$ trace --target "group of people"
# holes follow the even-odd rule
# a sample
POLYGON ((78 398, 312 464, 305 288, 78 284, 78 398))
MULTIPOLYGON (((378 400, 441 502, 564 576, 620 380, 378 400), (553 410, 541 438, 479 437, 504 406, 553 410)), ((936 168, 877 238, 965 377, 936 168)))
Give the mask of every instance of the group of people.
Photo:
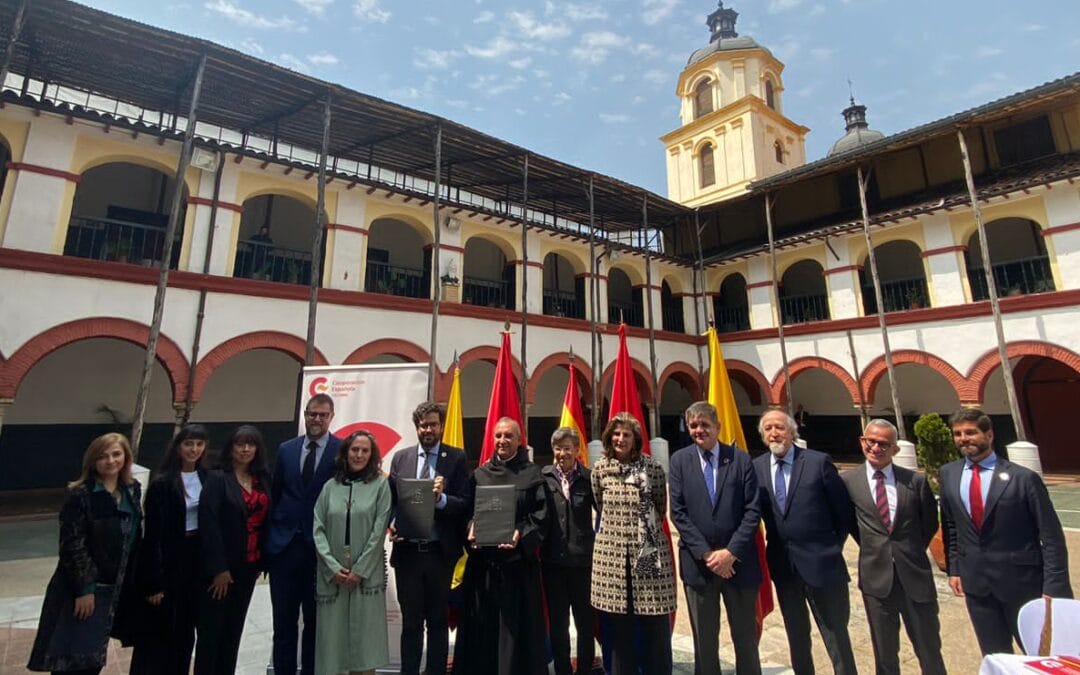
MULTIPOLYGON (((259 430, 242 425, 231 436, 213 470, 206 468, 207 429, 189 424, 177 433, 141 507, 140 487, 131 475, 132 449, 122 434, 105 434, 91 443, 61 512, 60 557, 47 591, 29 666, 34 671, 97 673, 104 665, 109 636, 134 645, 131 673, 188 673, 193 653, 196 673, 233 673, 253 585, 264 571, 270 573, 274 672, 306 674, 370 673, 389 662, 384 541, 389 531, 401 619, 401 673, 444 675, 449 657, 449 616, 457 618, 453 671, 459 675, 540 675, 552 659, 557 675, 591 673, 598 625, 615 675, 671 673, 671 626, 678 591, 667 516, 678 532, 679 566, 693 634, 696 675, 719 675, 721 604, 727 615, 738 673, 761 673, 756 606, 764 567, 774 583, 796 674, 812 673, 810 615, 818 625, 835 673, 857 672, 849 635, 849 577, 841 550, 850 533, 859 544, 859 584, 868 617, 877 673, 899 673, 899 632, 902 619, 924 673, 944 673, 936 591, 925 549, 938 529, 938 507, 924 475, 893 465, 898 430, 887 420, 873 419, 859 438, 866 463, 840 475, 826 454, 797 446, 798 424, 783 411, 768 411, 759 420, 759 433, 770 451, 756 458, 721 441, 717 410, 707 402, 692 403, 684 415, 693 444, 672 454, 669 473, 646 453, 639 421, 626 412, 613 416, 602 433, 603 456, 590 468, 580 461, 583 441, 572 428, 558 428, 550 438, 555 463, 541 468, 531 461, 516 421, 504 417, 494 425, 494 456, 471 473, 463 450, 441 443, 445 412, 437 403, 421 403, 412 414, 418 442, 395 453, 385 473, 375 435, 361 429, 340 440, 331 433, 334 400, 318 393, 304 407, 305 434, 280 445, 272 474, 259 430), (513 535, 498 545, 477 545, 473 506, 480 487, 513 486, 513 535), (404 479, 421 479, 432 488, 434 511, 430 533, 397 532, 396 504, 404 479), (450 590, 461 553, 467 554, 459 588, 450 590), (576 668, 571 658, 570 615, 577 629, 576 668), (768 542, 761 561, 756 538, 763 522, 768 542)), ((964 597, 983 653, 1013 650, 1019 606, 1042 595, 1071 598, 1064 535, 1040 477, 994 454, 991 421, 978 410, 964 409, 949 420, 962 459, 942 467, 940 512, 951 590, 964 597)))

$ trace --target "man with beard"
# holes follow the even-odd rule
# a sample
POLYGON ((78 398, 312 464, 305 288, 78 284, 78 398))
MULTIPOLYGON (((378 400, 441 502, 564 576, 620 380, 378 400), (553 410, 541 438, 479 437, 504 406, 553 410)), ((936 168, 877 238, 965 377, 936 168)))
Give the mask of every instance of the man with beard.
POLYGON ((849 577, 842 551, 854 515, 847 490, 829 456, 817 451, 795 447, 797 422, 784 411, 773 410, 764 414, 759 422, 759 431, 770 452, 754 459, 760 495, 760 508, 767 532, 766 558, 775 588, 788 639, 793 671, 798 675, 814 674, 808 607, 812 610, 835 672, 840 675, 857 673, 847 626, 850 613, 848 589, 849 577))
POLYGON ((397 492, 396 481, 401 478, 429 478, 434 481, 435 505, 434 526, 429 537, 422 540, 395 540, 390 561, 396 572, 396 590, 402 617, 400 644, 402 675, 415 675, 419 672, 424 643, 425 622, 427 630, 427 674, 445 675, 448 656, 447 606, 453 568, 463 549, 464 523, 467 510, 468 471, 464 451, 441 443, 445 412, 437 403, 423 402, 412 413, 419 444, 397 451, 392 459, 389 477, 393 497, 396 505, 397 492))
POLYGON ((1035 473, 996 455, 992 449, 993 435, 991 420, 981 410, 969 408, 958 411, 950 418, 953 440, 964 457, 940 468, 941 518, 950 586, 956 596, 964 597, 982 654, 1012 652, 1014 637, 1018 643, 1017 616, 1022 604, 1041 596, 1073 598, 1068 575, 1067 551, 1063 531, 1042 479, 1035 473))

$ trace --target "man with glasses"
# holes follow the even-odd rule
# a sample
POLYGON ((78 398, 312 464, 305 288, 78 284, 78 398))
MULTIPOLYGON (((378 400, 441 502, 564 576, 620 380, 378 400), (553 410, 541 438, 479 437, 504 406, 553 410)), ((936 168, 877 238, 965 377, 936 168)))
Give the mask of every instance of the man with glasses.
POLYGON ((942 656, 937 594, 926 550, 938 527, 937 506, 931 489, 924 475, 892 464, 892 459, 898 450, 896 426, 883 418, 868 422, 860 441, 866 463, 841 474, 856 511, 851 534, 859 544, 859 583, 870 628, 877 673, 883 675, 900 675, 899 638, 901 616, 923 674, 943 675, 946 671, 942 656))
POLYGON ((304 623, 301 652, 301 674, 314 675, 315 627, 315 589, 316 555, 313 538, 313 521, 314 505, 326 481, 333 475, 335 460, 341 441, 329 432, 334 415, 334 402, 327 394, 317 394, 308 401, 304 414, 305 434, 281 444, 278 449, 271 489, 271 516, 265 546, 273 612, 273 661, 275 673, 296 673, 298 626, 298 618, 302 609, 304 623))
POLYGON ((389 478, 396 505, 398 479, 404 478, 432 479, 435 496, 434 526, 429 536, 421 540, 403 540, 395 537, 390 563, 395 568, 396 590, 402 617, 402 629, 400 641, 402 675, 417 675, 420 671, 425 622, 427 629, 427 674, 445 675, 448 656, 448 633, 447 610, 451 579, 455 563, 462 553, 469 486, 467 461, 463 450, 440 443, 446 414, 442 406, 432 402, 423 402, 411 414, 419 444, 397 451, 392 458, 389 478))

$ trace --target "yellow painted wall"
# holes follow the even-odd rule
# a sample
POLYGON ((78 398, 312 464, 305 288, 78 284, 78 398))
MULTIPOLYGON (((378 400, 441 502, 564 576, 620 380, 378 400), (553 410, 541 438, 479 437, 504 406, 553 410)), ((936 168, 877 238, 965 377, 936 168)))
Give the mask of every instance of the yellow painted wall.
MULTIPOLYGON (((7 118, 0 118, 0 134, 6 142, 11 153, 12 162, 18 162, 22 160, 29 128, 29 122, 7 118)), ((9 169, 0 199, 0 242, 3 241, 15 187, 18 177, 18 172, 9 169)))

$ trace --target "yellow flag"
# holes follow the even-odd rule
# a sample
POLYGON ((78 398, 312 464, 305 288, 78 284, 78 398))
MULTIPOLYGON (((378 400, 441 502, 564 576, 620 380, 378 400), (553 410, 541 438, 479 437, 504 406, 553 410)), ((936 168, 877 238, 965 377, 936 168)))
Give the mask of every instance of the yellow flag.
POLYGON ((441 443, 464 450, 463 421, 460 387, 460 369, 455 365, 453 375, 452 385, 446 412, 446 416, 441 443))
POLYGON ((745 452, 748 448, 736 406, 730 380, 724 362, 720 345, 715 329, 710 326, 707 333, 710 362, 708 389, 708 402, 716 407, 721 427, 718 439, 724 443, 737 446, 741 450, 745 452))

